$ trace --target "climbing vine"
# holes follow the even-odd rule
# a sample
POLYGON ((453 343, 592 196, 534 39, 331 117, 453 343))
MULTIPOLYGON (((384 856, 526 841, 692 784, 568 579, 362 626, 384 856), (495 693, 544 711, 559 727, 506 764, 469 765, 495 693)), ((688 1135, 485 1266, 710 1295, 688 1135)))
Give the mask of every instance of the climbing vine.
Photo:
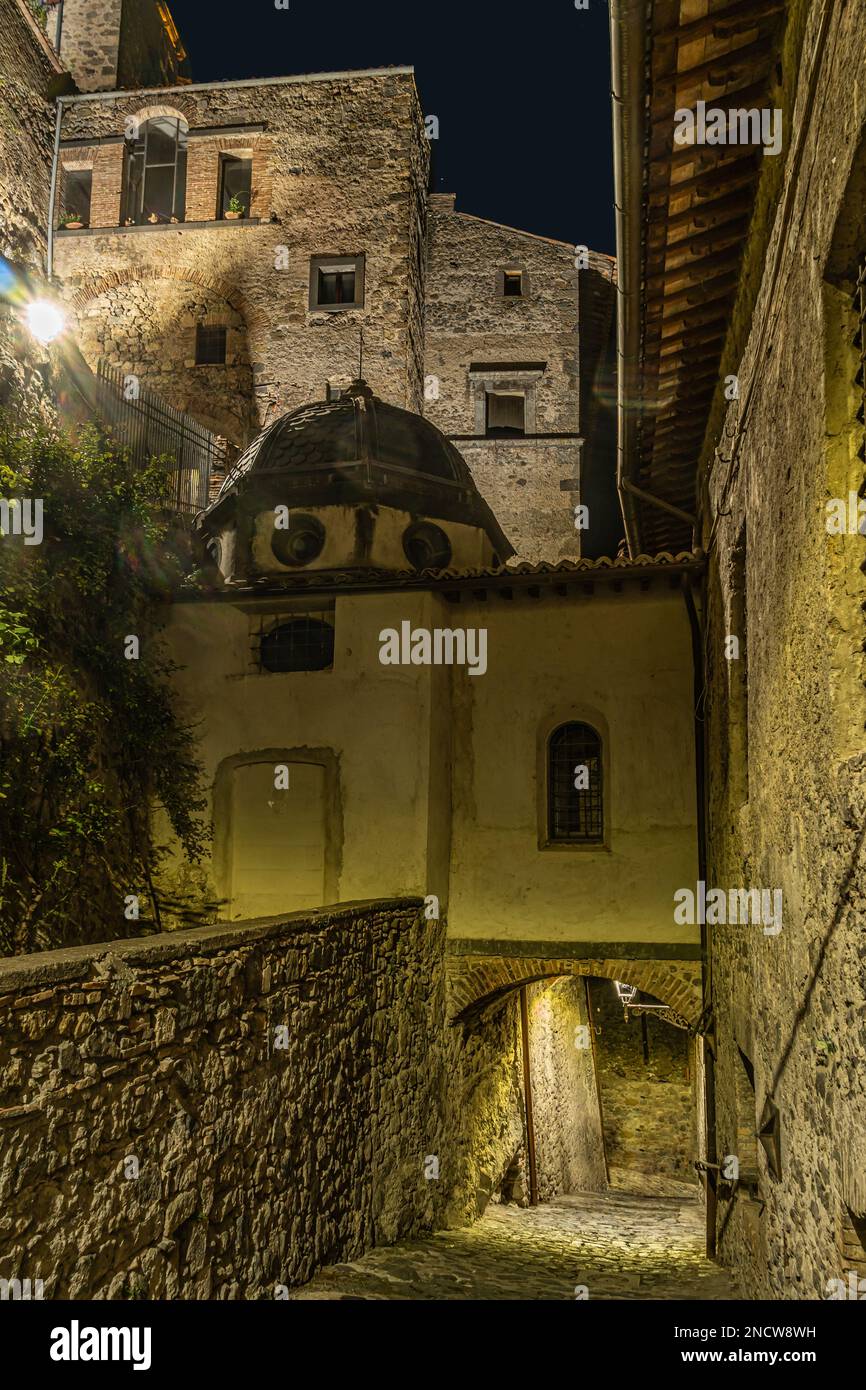
POLYGON ((135 470, 93 430, 84 430, 74 442, 42 425, 23 429, 12 419, 0 416, 0 499, 26 499, 30 506, 30 537, 23 512, 7 507, 0 545, 0 953, 17 953, 159 930, 179 917, 195 920, 204 908, 193 893, 169 900, 157 887, 169 846, 157 842, 154 825, 164 819, 192 878, 207 844, 202 814, 205 804, 192 731, 174 713, 167 684, 173 667, 160 648, 159 618, 184 575, 189 553, 184 530, 163 507, 168 473, 159 463, 135 470))

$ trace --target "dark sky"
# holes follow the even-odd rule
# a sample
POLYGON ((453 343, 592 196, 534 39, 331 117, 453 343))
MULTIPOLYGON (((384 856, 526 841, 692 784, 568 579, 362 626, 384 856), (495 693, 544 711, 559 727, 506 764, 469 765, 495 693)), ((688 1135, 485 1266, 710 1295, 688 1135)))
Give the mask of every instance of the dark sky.
POLYGON ((440 118, 440 139, 434 146, 436 189, 457 193, 457 208, 520 228, 610 253, 614 251, 608 15, 606 0, 589 0, 589 10, 576 11, 573 0, 538 0, 518 6, 483 0, 368 0, 362 4, 339 0, 290 0, 290 9, 278 11, 271 0, 170 0, 170 7, 191 58, 195 82, 396 65, 413 65, 424 111, 440 118))

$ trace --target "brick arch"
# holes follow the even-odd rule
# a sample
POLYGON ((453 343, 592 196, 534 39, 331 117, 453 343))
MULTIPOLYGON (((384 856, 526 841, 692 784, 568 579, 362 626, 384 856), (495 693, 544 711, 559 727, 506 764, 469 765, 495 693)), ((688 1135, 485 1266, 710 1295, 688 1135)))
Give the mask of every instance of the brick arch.
POLYGON ((682 960, 558 958, 498 955, 488 956, 457 953, 451 950, 447 962, 450 1022, 462 1021, 523 985, 534 981, 562 976, 598 976, 622 981, 652 995, 693 1025, 699 1019, 702 1003, 701 967, 699 962, 682 960))
POLYGON ((237 289, 219 278, 191 268, 177 267, 169 263, 158 267, 139 267, 122 269, 110 272, 96 280, 88 280, 70 296, 70 304, 77 309, 82 309, 100 295, 126 284, 148 280, 173 280, 192 284, 220 295, 236 311, 243 314, 244 308, 241 297, 237 289))
POLYGON ((126 113, 123 117, 124 124, 131 119, 143 124, 147 120, 163 117, 180 118, 188 127, 191 122, 191 116, 176 106, 161 104, 153 104, 126 113))

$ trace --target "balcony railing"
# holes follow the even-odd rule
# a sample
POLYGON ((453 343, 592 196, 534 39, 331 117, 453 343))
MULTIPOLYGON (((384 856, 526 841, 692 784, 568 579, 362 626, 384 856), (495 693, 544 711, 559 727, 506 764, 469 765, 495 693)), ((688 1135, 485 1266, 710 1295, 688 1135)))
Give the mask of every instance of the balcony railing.
POLYGON ((213 434, 189 415, 175 408, 122 371, 101 362, 97 370, 97 410, 117 446, 127 452, 133 465, 144 467, 154 458, 167 458, 170 462, 170 508, 194 516, 208 506, 212 482, 217 485, 226 471, 229 448, 225 439, 213 434))

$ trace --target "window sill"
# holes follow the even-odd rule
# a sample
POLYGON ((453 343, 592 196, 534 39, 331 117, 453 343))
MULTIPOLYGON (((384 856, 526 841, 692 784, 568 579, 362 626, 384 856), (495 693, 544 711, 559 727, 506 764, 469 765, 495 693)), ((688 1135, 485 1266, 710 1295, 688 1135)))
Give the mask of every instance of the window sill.
POLYGON ((605 854, 612 853, 610 845, 605 842, 557 841, 539 840, 538 845, 539 852, 572 852, 589 853, 593 852, 605 854))
POLYGON ((310 305, 308 311, 310 315, 321 314, 327 315, 329 314, 347 312, 358 312, 363 310, 364 304, 352 303, 354 304, 326 305, 310 305))
POLYGON ((262 226, 263 218, 245 218, 235 220, 215 219, 208 221, 190 221, 171 223, 144 224, 95 227, 76 229, 57 228, 55 235, 59 237, 76 237, 138 233, 181 232, 187 229, 237 228, 247 226, 262 226))

